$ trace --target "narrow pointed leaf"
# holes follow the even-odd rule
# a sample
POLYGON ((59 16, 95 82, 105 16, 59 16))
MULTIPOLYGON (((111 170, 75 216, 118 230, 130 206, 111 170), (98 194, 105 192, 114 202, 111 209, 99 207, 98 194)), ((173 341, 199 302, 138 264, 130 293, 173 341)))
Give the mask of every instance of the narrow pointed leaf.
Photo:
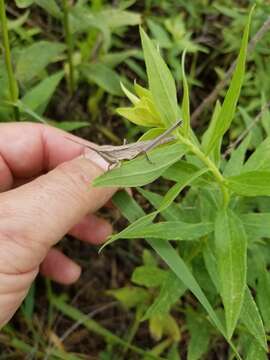
POLYGON ((190 110, 189 93, 189 89, 186 75, 185 70, 185 62, 186 50, 184 50, 182 57, 182 69, 183 89, 183 96, 182 107, 183 127, 183 132, 185 137, 187 137, 189 133, 190 129, 190 110))
POLYGON ((255 302, 248 287, 246 287, 245 295, 240 318, 243 323, 244 323, 251 335, 253 335, 263 349, 267 351, 267 344, 265 332, 262 320, 259 311, 255 302))
POLYGON ((216 132, 216 128, 218 127, 219 115, 220 115, 221 107, 219 100, 216 103, 212 117, 209 125, 202 138, 202 147, 205 152, 210 155, 210 156, 214 161, 217 165, 218 164, 220 157, 221 137, 216 143, 211 150, 210 152, 209 147, 209 145, 211 142, 216 132))
POLYGON ((239 175, 241 172, 244 163, 246 152, 248 148, 250 141, 251 135, 250 137, 250 133, 245 139, 238 147, 238 148, 234 150, 231 154, 231 156, 225 167, 224 172, 224 176, 232 176, 239 175))
POLYGON ((152 163, 148 161, 145 155, 143 155, 133 160, 126 162, 120 167, 110 171, 94 180, 94 186, 111 186, 132 187, 145 185, 155 180, 171 165, 180 159, 185 154, 185 146, 181 144, 174 144, 172 145, 160 147, 148 153, 148 155, 152 163))
POLYGON ((250 11, 247 24, 244 31, 241 47, 236 66, 228 91, 226 95, 216 123, 215 130, 207 148, 207 153, 209 153, 218 141, 222 138, 225 133, 229 128, 235 114, 237 104, 244 79, 245 71, 245 66, 246 60, 249 34, 251 18, 254 7, 250 11))
POLYGON ((257 148, 256 150, 249 158, 246 162, 244 166, 243 171, 248 172, 257 170, 264 171, 270 171, 270 136, 268 136, 257 148))
POLYGON ((139 226, 135 227, 130 227, 126 229, 118 234, 112 237, 111 241, 115 241, 122 238, 132 239, 137 238, 157 238, 167 240, 199 240, 199 238, 208 234, 213 231, 213 225, 210 223, 201 223, 195 224, 187 223, 179 221, 170 221, 166 222, 161 222, 154 224, 145 223, 141 222, 139 226))
POLYGON ((247 241, 244 227, 240 219, 230 210, 220 210, 217 216, 215 224, 215 241, 217 262, 220 281, 220 291, 225 310, 225 314, 227 329, 227 334, 228 338, 231 338, 237 323, 242 307, 246 286, 246 273, 247 267, 246 263, 247 241))
POLYGON ((258 196, 270 196, 270 171, 254 171, 250 172, 241 173, 240 175, 234 176, 228 178, 228 186, 231 190, 237 194, 244 196, 251 196, 249 197, 258 196))
POLYGON ((46 78, 33 88, 29 91, 26 94, 21 100, 24 104, 32 110, 35 111, 39 110, 37 113, 42 114, 55 91, 57 87, 64 75, 63 71, 57 73, 46 78))
POLYGON ((245 227, 247 233, 250 239, 255 240, 253 239, 264 238, 270 238, 270 213, 250 213, 246 214, 243 214, 240 216, 243 223, 245 227))
POLYGON ((176 89, 175 82, 171 73, 166 64, 150 39, 142 28, 140 28, 140 32, 147 72, 149 84, 149 87, 153 97, 154 103, 159 112, 163 122, 166 127, 170 126, 177 120, 179 112, 178 107, 176 93, 176 89))
MULTIPOLYGON (((214 310, 188 267, 183 260, 177 253, 175 250, 167 241, 157 239, 155 240, 148 240, 148 242, 162 259, 166 262, 169 267, 184 284, 198 299, 202 305, 208 313, 211 319, 216 326, 222 334, 226 337, 224 328, 214 310)), ((134 203, 130 201, 131 197, 125 192, 123 191, 116 194, 113 199, 115 205, 119 207, 125 217, 127 215, 132 211, 127 211, 126 208, 133 205, 134 203)), ((141 216, 141 211, 138 211, 138 216, 141 216)), ((132 220, 131 218, 128 220, 132 220)))

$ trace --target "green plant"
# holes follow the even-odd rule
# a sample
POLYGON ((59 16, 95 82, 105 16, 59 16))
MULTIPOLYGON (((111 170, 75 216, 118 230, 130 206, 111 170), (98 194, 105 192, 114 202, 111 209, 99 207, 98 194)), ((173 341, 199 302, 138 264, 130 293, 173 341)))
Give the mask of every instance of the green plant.
MULTIPOLYGON (((149 164, 144 157, 129 162, 95 180, 95 186, 126 186, 137 187, 145 185, 161 176, 176 183, 163 196, 137 188, 140 192, 152 205, 156 210, 146 215, 137 203, 124 192, 116 195, 114 201, 131 224, 121 232, 112 236, 105 246, 119 239, 144 238, 165 262, 171 271, 171 276, 176 276, 181 283, 178 289, 184 289, 182 296, 189 290, 193 293, 207 313, 211 324, 225 337, 237 357, 251 358, 256 348, 262 359, 266 358, 267 347, 265 331, 261 316, 267 325, 263 310, 258 300, 261 315, 251 293, 250 288, 257 292, 257 299, 263 296, 258 285, 266 275, 267 257, 265 249, 270 232, 270 228, 266 221, 269 217, 269 212, 257 213, 257 210, 270 194, 269 143, 268 137, 263 141, 252 155, 246 161, 246 153, 249 142, 249 137, 233 152, 228 160, 222 159, 221 154, 222 139, 229 128, 235 115, 237 104, 244 79, 251 11, 244 33, 235 71, 222 105, 217 103, 211 122, 200 143, 190 128, 189 121, 188 89, 183 66, 184 90, 182 116, 176 98, 176 89, 170 72, 154 45, 142 29, 141 36, 149 84, 149 88, 137 99, 131 94, 127 92, 135 107, 123 112, 120 108, 120 113, 136 123, 138 119, 134 118, 135 111, 146 98, 151 99, 154 110, 157 114, 156 125, 166 128, 181 116, 184 121, 183 128, 176 132, 177 143, 154 150, 150 154, 153 164, 149 164), (259 256, 261 266, 254 265, 254 258, 259 256), (237 345, 234 345, 233 335, 238 333, 237 345), (154 221, 159 214, 163 217, 161 221, 154 221), (185 188, 180 201, 175 201, 185 188), (247 339, 251 339, 250 346, 245 346, 247 339), (175 241, 174 247, 169 241, 175 241)), ((145 313, 145 318, 159 314, 160 309, 158 305, 152 305, 145 313)), ((165 303, 172 289, 160 290, 160 295, 165 303)), ((202 321, 200 310, 198 316, 191 320, 192 325, 197 321, 207 322, 205 315, 202 321)), ((144 268, 144 281, 141 285, 147 286, 148 276, 144 268)), ((188 305, 185 311, 194 317, 194 313, 188 305)), ((153 137, 153 130, 149 130, 144 137, 153 137)), ((163 315, 170 310, 172 304, 168 303, 163 315)), ((203 339, 208 343, 209 339, 209 331, 203 339)), ((196 326, 190 325, 191 337, 192 331, 196 326)), ((162 270, 156 269, 156 275, 162 270)), ((141 125, 150 126, 147 122, 141 125)), ((190 352, 196 352, 193 347, 190 352)))
MULTIPOLYGON (((65 102, 71 102, 81 83, 88 83, 91 87, 91 96, 87 102, 92 119, 96 118, 97 106, 106 93, 122 97, 123 95, 120 85, 120 77, 114 68, 127 59, 134 56, 139 52, 135 49, 109 52, 114 42, 113 37, 115 33, 123 34, 128 26, 140 24, 141 19, 139 14, 127 10, 91 5, 86 2, 78 2, 72 7, 68 0, 62 2, 61 8, 55 0, 46 1, 40 0, 16 1, 17 8, 27 10, 17 21, 7 18, 5 9, 10 9, 4 0, 0 3, 3 46, 4 50, 0 62, 1 75, 0 80, 1 91, 0 120, 7 121, 11 119, 10 110, 14 109, 16 119, 46 122, 70 131, 87 125, 88 116, 79 111, 73 111, 71 116, 79 121, 60 122, 49 118, 44 115, 51 101, 57 101, 58 92, 63 78, 67 78, 68 89, 70 95, 65 102), (52 35, 40 40, 39 34, 43 31, 38 21, 30 32, 28 25, 31 11, 35 12, 35 8, 41 8, 61 29, 65 42, 58 41, 56 36, 52 35), (16 43, 16 47, 10 49, 10 42, 16 43), (6 84, 8 84, 10 91, 6 93, 6 84), (7 29, 11 29, 9 35, 7 29)), ((124 77, 122 82, 129 83, 124 77)), ((64 87, 61 92, 67 92, 64 87)))
MULTIPOLYGON (((97 185, 135 186, 134 199, 121 191, 113 200, 131 225, 109 240, 143 238, 154 251, 142 250, 144 242, 125 242, 106 250, 97 260, 93 250, 89 266, 89 253, 82 248, 77 252, 76 242, 63 242, 64 251, 72 251, 76 260, 87 263, 87 273, 83 280, 69 289, 61 288, 62 296, 55 295, 53 284, 33 286, 16 318, 0 335, 0 358, 22 357, 29 353, 37 359, 83 359, 93 355, 103 360, 156 359, 178 360, 187 355, 188 360, 243 357, 248 360, 267 358, 265 336, 269 341, 270 321, 270 287, 268 246, 270 213, 269 196, 269 112, 266 105, 270 97, 270 87, 266 77, 269 72, 269 34, 268 29, 252 51, 247 51, 248 28, 244 35, 237 68, 227 94, 223 89, 218 94, 226 97, 222 105, 217 101, 211 117, 209 102, 194 125, 190 119, 201 102, 216 85, 222 83, 239 50, 239 35, 247 21, 247 8, 252 1, 213 0, 176 1, 150 0, 143 2, 120 0, 113 3, 106 0, 18 0, 14 2, 1 0, 0 94, 0 121, 21 120, 45 122, 69 131, 92 125, 91 133, 94 141, 110 143, 121 144, 124 132, 130 142, 148 127, 140 139, 150 139, 158 135, 180 117, 185 121, 174 144, 156 149, 149 155, 154 164, 150 165, 144 157, 132 161, 96 180, 97 185), (142 30, 143 53, 140 48, 138 32, 132 26, 141 24, 152 35, 152 42, 142 30), (124 94, 134 106, 128 108, 124 94), (101 282, 95 275, 105 272, 101 282), (90 267, 99 263, 97 272, 90 267), (244 73, 246 57, 249 61, 244 73), (119 300, 121 306, 111 296, 119 300)), ((253 40, 269 19, 270 4, 262 0, 258 0, 250 31, 253 40)), ((122 229, 123 222, 112 212, 116 230, 122 229)), ((80 135, 87 136, 87 127, 80 135)))
MULTIPOLYGON (((10 50, 10 45, 8 31, 6 13, 5 5, 5 1, 1 0, 0 5, 0 16, 2 27, 3 44, 5 61, 8 76, 8 80, 10 92, 10 98, 11 102, 16 103, 18 99, 18 87, 14 74, 10 50)), ((14 108, 15 119, 19 121, 19 113, 17 108, 14 108)))

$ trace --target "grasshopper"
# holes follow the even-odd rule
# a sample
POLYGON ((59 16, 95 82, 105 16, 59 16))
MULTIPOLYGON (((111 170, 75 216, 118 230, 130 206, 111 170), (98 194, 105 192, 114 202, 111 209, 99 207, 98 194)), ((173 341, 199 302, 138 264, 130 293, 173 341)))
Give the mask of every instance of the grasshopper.
POLYGON ((92 144, 90 145, 86 145, 69 138, 67 139, 88 148, 94 151, 100 155, 104 159, 109 163, 109 168, 116 166, 120 164, 121 160, 131 160, 137 157, 138 155, 145 154, 148 161, 152 163, 148 156, 147 152, 154 148, 158 146, 175 140, 175 137, 170 135, 177 127, 181 125, 182 120, 177 120, 175 124, 174 124, 163 133, 152 140, 140 141, 134 143, 119 145, 121 146, 103 145, 92 144))

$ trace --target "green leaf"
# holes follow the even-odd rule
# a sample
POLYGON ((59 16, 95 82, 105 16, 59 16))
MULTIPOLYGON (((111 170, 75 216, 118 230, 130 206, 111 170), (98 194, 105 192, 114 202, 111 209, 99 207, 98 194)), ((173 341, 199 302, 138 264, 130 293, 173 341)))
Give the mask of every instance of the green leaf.
POLYGON ((35 304, 35 293, 36 287, 34 282, 31 286, 26 298, 25 299, 23 303, 21 308, 23 312, 24 315, 28 321, 31 321, 33 316, 35 304))
POLYGON ((256 304, 251 294, 250 290, 246 287, 245 295, 240 317, 240 320, 244 323, 250 334, 254 336, 255 340, 256 339, 263 349, 267 351, 267 344, 265 332, 262 320, 260 315, 256 304))
POLYGON ((251 18, 253 11, 254 7, 252 7, 251 11, 250 11, 247 24, 245 28, 240 51, 237 62, 235 70, 231 81, 230 86, 226 95, 219 114, 216 124, 215 128, 213 130, 213 135, 208 144, 207 149, 207 153, 209 153, 229 128, 234 117, 237 104, 242 86, 244 80, 246 59, 250 26, 251 18))
POLYGON ((143 254, 142 256, 143 260, 143 264, 148 266, 148 265, 152 266, 156 266, 157 268, 158 262, 157 257, 155 255, 151 250, 145 249, 144 251, 143 249, 143 254))
POLYGON ((174 272, 170 271, 166 279, 163 283, 159 295, 155 299, 153 303, 147 310, 142 320, 147 320, 153 316, 162 315, 169 312, 171 308, 179 299, 184 293, 186 289, 181 280, 176 276, 174 272))
POLYGON ((167 355, 167 360, 181 360, 179 352, 180 350, 178 348, 178 344, 176 343, 174 343, 171 348, 167 355))
POLYGON ((213 231, 213 224, 209 223, 199 223, 197 224, 187 223, 180 221, 170 221, 166 222, 161 222, 154 224, 140 223, 137 227, 131 226, 127 228, 121 232, 111 237, 110 242, 112 242, 122 238, 130 239, 139 238, 155 238, 167 240, 199 240, 199 238, 208 234, 213 231))
POLYGON ((57 87, 64 75, 63 70, 57 73, 48 77, 43 80, 37 85, 29 91, 26 94, 21 100, 24 104, 32 110, 37 112, 42 115, 46 108, 46 107, 55 91, 57 87))
POLYGON ((48 122, 47 120, 34 111, 32 110, 22 102, 19 99, 17 102, 12 105, 15 106, 19 109, 21 113, 23 113, 27 114, 30 119, 41 123, 47 124, 48 122))
POLYGON ((154 218, 156 214, 155 213, 151 213, 140 218, 133 222, 126 228, 119 233, 111 236, 107 242, 100 248, 100 252, 107 246, 120 239, 125 238, 131 238, 132 234, 139 229, 144 228, 149 225, 150 225, 154 218))
POLYGON ((160 47, 163 48, 171 48, 172 46, 172 42, 167 32, 164 27, 157 22, 151 19, 147 19, 147 24, 151 32, 151 33, 160 47))
POLYGON ((90 83, 94 83, 109 93, 113 95, 124 96, 120 84, 120 79, 116 72, 105 65, 100 63, 93 63, 91 64, 82 64, 79 68, 82 74, 90 83))
MULTIPOLYGON (((159 255, 167 264, 170 268, 183 283, 197 298, 209 315, 210 318, 215 325, 225 338, 227 338, 224 327, 204 293, 188 267, 183 260, 177 253, 173 247, 166 241, 157 239, 158 240, 148 240, 149 243, 159 255)), ((231 347, 234 348, 232 344, 230 343, 231 347)), ((235 349, 233 350, 237 353, 235 349)))
POLYGON ((162 316, 154 316, 150 318, 149 323, 149 327, 151 336, 156 340, 154 341, 160 341, 162 337, 166 335, 170 337, 174 342, 178 342, 180 339, 180 333, 178 325, 173 317, 170 314, 166 314, 162 316))
POLYGON ((108 53, 102 54, 101 53, 99 58, 100 62, 107 66, 111 68, 114 68, 129 59, 137 56, 140 54, 140 50, 139 50, 135 48, 133 49, 126 50, 120 51, 111 51, 108 53))
POLYGON ((247 172, 259 170, 262 171, 270 171, 270 136, 269 136, 259 145, 254 153, 249 157, 244 166, 243 171, 247 172))
POLYGON ((79 121, 53 121, 52 120, 48 121, 49 124, 54 126, 65 131, 71 132, 82 128, 85 127, 89 127, 89 122, 79 121))
POLYGON ((34 44, 24 48, 20 53, 16 66, 16 76, 18 80, 23 83, 28 82, 32 80, 40 74, 47 66, 49 64, 56 60, 59 55, 64 51, 65 45, 60 43, 56 43, 45 41, 41 41, 33 43, 34 44))
POLYGON ((134 199, 133 197, 128 196, 127 197, 123 190, 115 194, 113 198, 113 202, 117 203, 117 207, 121 210, 122 215, 131 223, 132 223, 139 220, 139 219, 145 215, 144 211, 143 210, 140 206, 134 199))
POLYGON ((218 127, 219 115, 221 110, 221 106, 219 101, 217 101, 215 107, 210 123, 202 138, 202 148, 206 153, 210 154, 211 159, 217 164, 218 164, 220 159, 220 156, 221 138, 215 145, 210 152, 208 148, 211 141, 216 131, 217 125, 218 127))
POLYGON ((143 141, 152 140, 163 133, 167 129, 160 127, 156 127, 148 130, 139 138, 139 141, 143 141))
POLYGON ((237 194, 244 196, 270 196, 270 171, 251 171, 253 172, 248 172, 240 174, 241 175, 234 176, 227 178, 228 182, 227 181, 228 186, 231 190, 237 194))
POLYGON ((246 152, 250 143, 250 137, 251 139, 250 133, 245 139, 238 147, 238 148, 234 150, 231 154, 230 158, 225 167, 223 172, 224 176, 231 176, 238 175, 242 172, 242 168, 244 163, 246 152))
POLYGON ((183 127, 183 133, 185 137, 188 137, 190 129, 190 110, 189 93, 189 89, 185 71, 185 62, 186 50, 184 50, 182 57, 182 68, 183 88, 183 96, 182 107, 183 127))
MULTIPOLYGON (((166 209, 161 211, 162 216, 167 220, 172 221, 178 221, 180 217, 181 219, 183 214, 183 213, 182 209, 178 206, 178 204, 173 203, 166 209)), ((156 209, 158 209, 162 203, 163 199, 164 198, 160 195, 155 193, 141 188, 137 188, 141 195, 145 197, 156 209)))
POLYGON ((134 107, 121 107, 116 110, 118 114, 132 122, 137 125, 147 127, 159 126, 160 125, 158 120, 159 120, 150 110, 148 106, 148 104, 141 102, 139 104, 134 107))
POLYGON ((33 4, 34 2, 34 0, 15 0, 16 6, 20 8, 26 8, 33 4))
POLYGON ((139 13, 113 8, 110 9, 106 9, 101 11, 97 14, 96 15, 101 22, 105 24, 110 28, 112 29, 121 27, 126 26, 133 26, 141 24, 141 16, 139 13))
POLYGON ((189 312, 187 316, 187 327, 190 335, 190 339, 188 343, 188 351, 187 360, 198 360, 202 359, 204 354, 207 352, 210 339, 211 335, 210 331, 211 329, 208 322, 205 319, 199 312, 195 314, 194 312, 189 312))
POLYGON ((255 342, 250 342, 250 344, 246 358, 246 360, 267 360, 268 358, 268 357, 264 350, 255 342))
POLYGON ((149 162, 144 155, 130 161, 123 163, 120 168, 117 168, 110 171, 94 180, 94 186, 111 186, 132 187, 145 185, 155 180, 171 165, 182 157, 185 152, 185 146, 181 144, 174 144, 167 146, 163 146, 153 150, 148 153, 152 163, 149 162))
POLYGON ((108 295, 112 295, 114 297, 119 301, 120 301, 123 306, 129 309, 132 308, 137 307, 138 305, 146 303, 149 299, 150 295, 146 290, 138 287, 127 287, 116 289, 110 290, 106 292, 108 295))
POLYGON ((57 18, 61 18, 62 16, 61 10, 57 4, 56 0, 34 0, 35 3, 46 11, 51 15, 57 18))
POLYGON ((205 265, 205 266, 210 277, 218 292, 220 292, 220 282, 218 274, 217 260, 213 250, 212 241, 212 237, 209 237, 207 242, 204 247, 203 252, 203 257, 205 265))
POLYGON ((270 213, 251 213, 247 214, 244 214, 240 215, 242 221, 244 225, 249 238, 253 240, 260 238, 270 238, 270 213))
POLYGON ((152 42, 142 28, 140 28, 140 32, 144 54, 150 90, 153 97, 154 102, 155 106, 158 110, 162 120, 167 128, 174 123, 175 123, 179 116, 179 111, 177 101, 176 92, 176 88, 174 80, 166 64, 152 42))
POLYGON ((145 265, 146 266, 142 266, 136 267, 132 275, 131 281, 138 285, 144 286, 149 288, 154 287, 158 287, 162 285, 166 279, 167 277, 167 273, 166 271, 155 266, 145 265))
MULTIPOLYGON (((208 313, 211 319, 216 326, 222 334, 226 337, 224 328, 215 312, 196 280, 193 276, 188 267, 183 260, 177 253, 175 249, 166 241, 157 239, 155 240, 148 240, 148 242, 162 259, 166 262, 169 267, 183 283, 198 299, 202 305, 208 313)), ((125 215, 128 213, 126 208, 131 206, 135 212, 134 204, 130 196, 125 192, 123 191, 118 193, 114 196, 113 200, 115 204, 123 213, 125 215)), ((141 209, 137 213, 137 217, 141 216, 141 209)), ((129 221, 133 221, 135 220, 130 218, 129 221)))
POLYGON ((253 148, 257 148, 262 142, 264 137, 261 125, 259 125, 255 122, 254 124, 254 117, 248 112, 247 108, 244 108, 239 105, 238 108, 239 114, 240 114, 243 121, 246 129, 247 129, 251 136, 250 146, 253 148))
MULTIPOLYGON (((164 178, 172 181, 179 182, 185 182, 194 175, 195 176, 200 170, 200 167, 195 166, 195 165, 183 160, 180 160, 168 168, 162 175, 164 178)), ((210 177, 210 176, 205 175, 207 176, 201 176, 197 178, 199 184, 207 184, 211 178, 210 177)), ((205 170, 201 170, 202 171, 206 172, 206 168, 205 170)))
POLYGON ((140 101, 140 99, 125 87, 125 86, 122 82, 120 83, 121 87, 122 90, 126 96, 130 101, 133 105, 135 105, 139 103, 140 101))
POLYGON ((256 298, 264 323, 267 332, 269 332, 270 330, 270 275, 268 271, 265 267, 262 267, 258 278, 258 282, 256 298))
POLYGON ((150 219, 152 222, 159 212, 164 212, 171 204, 184 187, 201 175, 205 172, 205 168, 188 177, 173 186, 163 198, 157 210, 149 214, 142 217, 121 232, 114 236, 112 236, 105 246, 121 238, 126 238, 147 237, 148 232, 146 232, 145 227, 150 231, 150 236, 154 238, 157 237, 164 238, 168 240, 191 240, 210 232, 212 229, 211 224, 207 223, 197 224, 193 224, 176 221, 171 224, 169 223, 150 224, 150 219), (174 226, 180 233, 175 234, 173 230, 174 226), (162 236, 157 232, 161 231, 162 236), (172 224, 173 228, 169 229, 172 224), (173 236, 172 238, 165 236, 173 236))
POLYGON ((170 188, 163 198, 162 202, 159 207, 158 212, 161 212, 167 209, 172 203, 184 188, 189 185, 194 181, 207 172, 210 169, 205 168, 194 172, 196 173, 187 174, 187 176, 183 178, 178 182, 170 188))
POLYGON ((88 6, 84 6, 77 2, 77 4, 71 8, 69 12, 70 18, 70 29, 72 34, 79 33, 88 32, 92 28, 100 30, 103 36, 105 44, 107 49, 110 45, 111 35, 110 30, 107 24, 99 18, 96 13, 91 12, 88 6))
POLYGON ((262 123, 263 128, 268 136, 270 135, 270 116, 269 105, 267 105, 266 96, 266 94, 264 93, 262 93, 262 109, 264 109, 261 120, 261 125, 262 123))
POLYGON ((247 267, 246 262, 247 242, 245 230, 241 221, 230 209, 226 210, 220 210, 217 216, 215 224, 215 242, 217 262, 220 281, 220 291, 225 310, 225 314, 227 329, 227 334, 228 338, 231 338, 237 323, 241 311, 246 287, 246 275, 247 267))
POLYGON ((13 30, 16 31, 20 32, 21 29, 26 22, 29 18, 30 12, 30 10, 26 11, 20 16, 15 18, 17 19, 13 20, 10 20, 9 18, 8 25, 8 30, 11 31, 13 30))

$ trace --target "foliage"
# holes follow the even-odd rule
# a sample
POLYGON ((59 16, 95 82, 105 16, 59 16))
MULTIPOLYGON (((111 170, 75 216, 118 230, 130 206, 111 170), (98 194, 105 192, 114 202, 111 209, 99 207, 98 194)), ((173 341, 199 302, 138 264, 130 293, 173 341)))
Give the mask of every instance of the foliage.
MULTIPOLYGON (((226 341, 228 359, 266 359, 268 334, 270 330, 270 289, 268 240, 270 236, 270 186, 269 149, 270 140, 269 111, 263 112, 261 124, 253 120, 270 97, 270 86, 264 75, 269 73, 269 35, 263 39, 252 54, 247 53, 250 34, 256 33, 270 11, 270 5, 260 0, 255 11, 232 1, 170 1, 150 0, 141 5, 133 1, 120 0, 116 6, 101 0, 90 1, 16 0, 14 5, 0 1, 3 48, 0 59, 0 120, 42 121, 69 131, 92 125, 111 141, 120 142, 121 134, 116 134, 101 122, 106 118, 124 124, 128 136, 131 140, 145 128, 149 128, 140 139, 151 139, 182 118, 184 125, 173 133, 177 141, 156 148, 148 154, 151 162, 143 155, 95 179, 95 186, 135 187, 135 198, 122 191, 116 194, 113 201, 130 224, 110 238, 104 248, 120 239, 134 239, 128 245, 129 256, 135 256, 135 239, 144 239, 142 257, 133 268, 129 281, 115 289, 106 288, 106 295, 114 298, 133 319, 126 333, 114 333, 70 304, 68 296, 56 296, 47 281, 48 318, 45 325, 48 338, 43 339, 41 327, 37 326, 34 319, 37 289, 34 285, 19 313, 30 334, 29 343, 34 343, 33 356, 66 359, 80 359, 82 354, 67 351, 63 345, 69 331, 60 339, 51 328, 58 310, 72 321, 71 332, 80 326, 104 339, 106 345, 98 355, 102 359, 124 359, 139 356, 144 359, 179 359, 184 353, 189 360, 214 357, 221 341, 226 341), (224 69, 236 59, 236 51, 238 55, 233 76, 221 101, 217 100, 214 109, 208 109, 200 121, 198 134, 191 121, 191 111, 208 92, 209 65, 214 64, 216 80, 224 79, 224 69), (223 149, 247 127, 249 135, 227 156, 223 156, 223 149), (150 334, 149 341, 137 344, 136 337, 142 327, 150 334), (47 30, 36 14, 44 14, 53 31, 47 30), (15 8, 20 13, 15 20, 12 14, 15 8), (133 38, 140 34, 141 46, 133 38), (241 45, 238 34, 243 31, 241 45), (128 107, 125 95, 132 105, 128 107)), ((11 323, 4 331, 4 348, 13 348, 20 354, 27 354, 32 347, 11 323)), ((113 251, 122 245, 116 242, 113 251)))

